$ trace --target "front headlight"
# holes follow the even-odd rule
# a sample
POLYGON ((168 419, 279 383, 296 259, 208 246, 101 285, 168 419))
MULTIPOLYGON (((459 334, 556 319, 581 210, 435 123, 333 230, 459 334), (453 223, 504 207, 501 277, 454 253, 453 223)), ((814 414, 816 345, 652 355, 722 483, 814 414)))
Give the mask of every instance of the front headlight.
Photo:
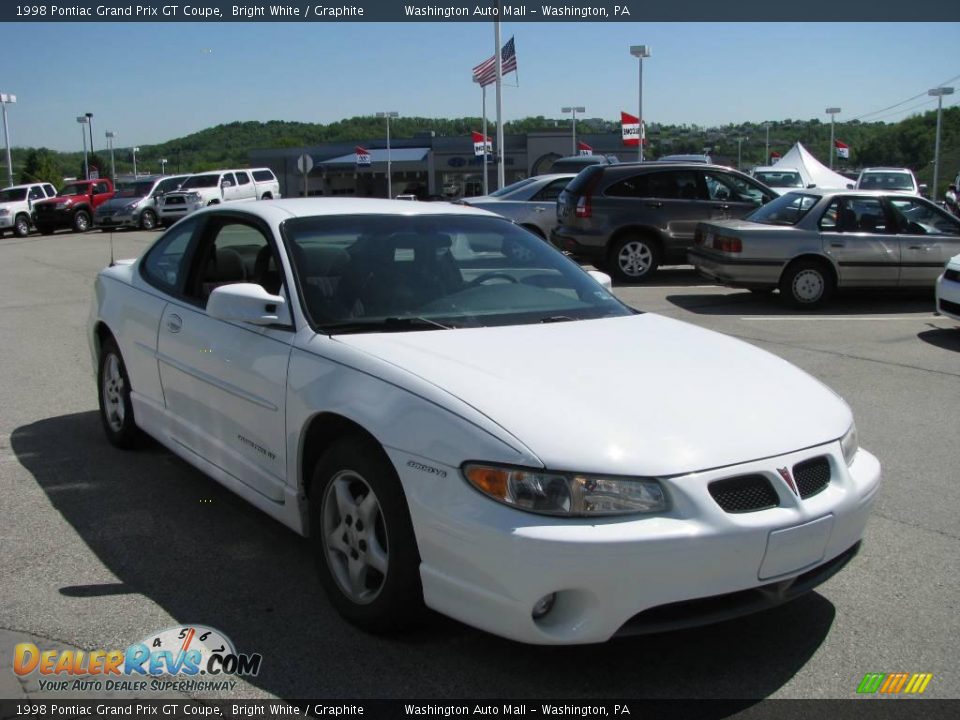
POLYGON ((190 202, 196 203, 201 201, 202 197, 199 192, 193 192, 186 196, 190 202))
POLYGON ((845 434, 840 440, 842 453, 847 465, 851 465, 859 448, 858 437, 855 423, 853 423, 845 434))
POLYGON ((661 512, 667 509, 667 500, 661 484, 656 479, 633 477, 600 476, 468 463, 462 467, 463 475, 472 486, 493 499, 521 510, 550 515, 575 516, 595 516, 661 512))
POLYGON ((72 201, 70 200, 60 200, 62 201, 56 201, 55 206, 57 209, 61 209, 66 207, 70 205, 72 201))
POLYGON ((9 215, 10 214, 10 210, 5 208, 0 208, 0 217, 4 217, 9 215))

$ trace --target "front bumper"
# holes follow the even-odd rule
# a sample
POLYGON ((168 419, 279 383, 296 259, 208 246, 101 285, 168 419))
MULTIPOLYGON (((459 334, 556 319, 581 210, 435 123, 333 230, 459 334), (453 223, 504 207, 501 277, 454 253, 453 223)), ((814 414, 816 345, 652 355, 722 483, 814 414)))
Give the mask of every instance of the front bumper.
POLYGON ((158 215, 161 223, 168 225, 174 223, 182 218, 199 209, 206 206, 201 202, 187 202, 183 204, 166 205, 162 205, 159 210, 158 215))
POLYGON ((641 632, 701 624, 761 609, 787 600, 825 580, 856 553, 880 480, 880 462, 862 449, 848 469, 837 441, 788 455, 663 480, 673 505, 668 513, 644 517, 559 519, 517 511, 483 497, 463 480, 457 468, 447 467, 445 479, 408 469, 407 462, 423 462, 396 451, 389 451, 404 485, 422 559, 421 575, 426 605, 481 629, 515 640, 537 644, 570 644, 602 642, 619 633, 641 632), (778 492, 780 506, 753 512, 729 513, 720 508, 706 487, 717 479, 762 474, 778 492), (822 491, 804 500, 791 492, 776 470, 820 455, 829 458, 831 481, 822 491), (695 601, 725 605, 732 594, 752 591, 753 598, 737 598, 735 611, 697 608, 673 618, 679 604, 695 601), (538 599, 557 592, 554 608, 538 621, 530 613, 538 599))
POLYGON ((778 285, 784 264, 782 261, 749 260, 740 258, 733 258, 694 247, 687 249, 687 260, 700 274, 713 281, 732 287, 757 288, 774 288, 778 285))
POLYGON ((936 283, 936 309, 939 314, 955 320, 960 321, 960 278, 960 270, 953 268, 948 268, 938 279, 936 283))
POLYGON ((140 212, 138 211, 132 214, 126 214, 122 215, 118 213, 103 214, 97 213, 94 217, 94 225, 98 228, 138 228, 140 221, 140 212))
POLYGON ((14 226, 15 215, 12 214, 8 215, 0 215, 0 229, 8 229, 14 226))

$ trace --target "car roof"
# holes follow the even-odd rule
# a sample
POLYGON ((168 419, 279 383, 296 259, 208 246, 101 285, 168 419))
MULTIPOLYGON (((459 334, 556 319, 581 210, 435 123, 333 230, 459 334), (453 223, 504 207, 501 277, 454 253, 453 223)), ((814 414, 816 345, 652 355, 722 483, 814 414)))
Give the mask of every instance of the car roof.
POLYGON ((0 191, 28 188, 38 185, 51 185, 53 184, 45 181, 38 181, 38 182, 23 184, 13 185, 0 188, 0 191))
POLYGON ((404 200, 392 200, 372 198, 288 198, 276 200, 264 200, 247 203, 229 203, 205 208, 193 214, 231 212, 243 212, 277 223, 297 217, 359 215, 394 215, 398 216, 429 215, 474 216, 501 217, 493 213, 468 206, 442 202, 411 202, 404 200))
POLYGON ((834 188, 815 187, 803 189, 800 188, 794 189, 783 195, 799 193, 802 194, 814 195, 823 197, 836 195, 875 196, 913 197, 903 192, 898 192, 894 190, 876 189, 834 188))
POLYGON ((864 168, 861 172, 861 174, 871 172, 897 172, 913 174, 910 169, 902 167, 885 167, 879 166, 877 167, 872 167, 864 168))
POLYGON ((760 171, 764 172, 799 172, 798 168, 786 166, 757 166, 752 169, 755 173, 760 171))

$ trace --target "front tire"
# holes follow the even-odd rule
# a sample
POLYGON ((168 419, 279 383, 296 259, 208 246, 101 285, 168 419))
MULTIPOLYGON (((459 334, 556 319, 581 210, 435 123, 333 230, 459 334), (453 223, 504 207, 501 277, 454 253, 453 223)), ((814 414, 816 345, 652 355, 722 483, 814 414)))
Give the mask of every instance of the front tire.
POLYGON ((23 238, 27 237, 30 232, 30 225, 29 218, 25 215, 21 214, 16 217, 13 229, 13 233, 16 237, 23 238))
POLYGON ((835 290, 835 282, 831 271, 825 263, 814 260, 802 260, 788 266, 780 281, 780 293, 787 303, 796 308, 814 309, 824 306, 835 290))
POLYGON ((127 449, 134 447, 139 437, 139 431, 136 425, 130 395, 130 383, 122 356, 115 340, 111 337, 103 342, 98 370, 98 391, 100 416, 108 441, 116 447, 127 449))
POLYGON ((339 439, 319 460, 313 471, 309 502, 311 542, 321 583, 330 601, 343 617, 364 630, 378 632, 400 629, 419 619, 423 606, 419 569, 420 559, 405 497, 397 474, 380 447, 373 441, 360 435, 339 439))
POLYGON ((144 230, 153 230, 157 225, 157 216, 153 211, 148 209, 143 211, 140 221, 140 227, 144 230))
POLYGON ((72 226, 74 232, 83 233, 88 231, 90 227, 90 216, 85 210, 79 210, 74 216, 72 226))
POLYGON ((649 279, 656 271, 660 263, 660 249, 657 243, 645 236, 629 235, 617 241, 613 248, 609 258, 608 266, 615 278, 623 282, 643 282, 649 279))

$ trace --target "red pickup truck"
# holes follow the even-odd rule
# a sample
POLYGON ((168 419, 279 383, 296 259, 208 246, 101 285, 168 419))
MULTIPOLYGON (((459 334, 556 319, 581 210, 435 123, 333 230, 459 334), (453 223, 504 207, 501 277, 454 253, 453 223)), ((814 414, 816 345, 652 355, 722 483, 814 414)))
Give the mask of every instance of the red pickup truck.
POLYGON ((94 210, 101 204, 114 196, 114 187, 109 179, 72 181, 63 187, 56 197, 34 204, 35 226, 44 235, 52 234, 56 229, 68 227, 75 232, 85 232, 90 228, 94 210))

